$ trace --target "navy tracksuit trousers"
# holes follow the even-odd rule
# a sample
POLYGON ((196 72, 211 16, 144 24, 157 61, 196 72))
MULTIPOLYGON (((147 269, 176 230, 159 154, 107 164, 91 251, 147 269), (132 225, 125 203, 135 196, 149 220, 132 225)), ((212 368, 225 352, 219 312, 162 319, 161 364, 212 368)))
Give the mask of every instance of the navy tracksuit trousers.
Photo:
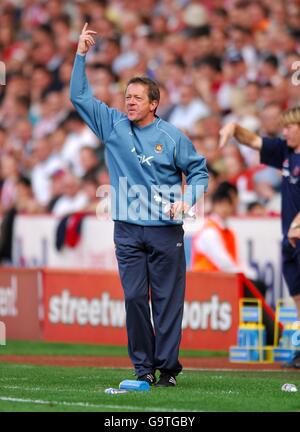
POLYGON ((183 229, 181 225, 156 226, 142 226, 119 221, 115 221, 114 234, 119 271, 125 297, 127 336, 128 334, 128 351, 137 376, 152 373, 158 370, 176 375, 181 371, 182 367, 178 360, 184 301, 186 270, 183 236, 183 229), (149 299, 151 303, 153 322, 152 326, 149 303, 149 299))
POLYGON ((289 290, 289 292, 292 297, 296 296, 300 294, 300 241, 297 241, 296 248, 292 247, 285 235, 282 242, 282 268, 283 274, 289 290))

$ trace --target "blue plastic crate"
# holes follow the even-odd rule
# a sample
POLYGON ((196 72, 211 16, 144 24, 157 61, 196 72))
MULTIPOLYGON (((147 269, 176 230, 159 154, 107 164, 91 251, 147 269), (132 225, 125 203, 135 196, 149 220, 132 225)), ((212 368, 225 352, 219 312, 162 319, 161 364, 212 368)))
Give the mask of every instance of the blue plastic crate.
POLYGON ((285 348, 277 347, 279 348, 274 348, 273 352, 274 356, 274 361, 281 362, 287 362, 291 360, 293 356, 294 352, 294 350, 285 348))
POLYGON ((285 328, 282 333, 279 343, 279 347, 287 349, 300 348, 300 342, 299 329, 293 329, 285 328))
POLYGON ((243 347, 251 347, 262 346, 266 345, 266 331, 265 329, 255 328, 249 328, 239 327, 238 332, 238 346, 243 347), (260 338, 261 335, 261 340, 260 338))
POLYGON ((229 354, 229 360, 232 361, 236 361, 240 362, 244 361, 246 362, 251 361, 251 357, 250 350, 245 348, 239 347, 230 347, 229 354))

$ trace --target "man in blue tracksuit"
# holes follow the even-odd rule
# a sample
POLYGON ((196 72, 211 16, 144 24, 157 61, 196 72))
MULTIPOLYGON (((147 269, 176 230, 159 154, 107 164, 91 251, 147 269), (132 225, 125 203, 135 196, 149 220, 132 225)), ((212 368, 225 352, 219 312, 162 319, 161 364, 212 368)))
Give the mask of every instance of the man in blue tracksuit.
MULTIPOLYGON (((296 107, 288 110, 282 114, 283 134, 284 139, 276 138, 262 138, 254 133, 234 123, 229 123, 220 131, 221 137, 220 146, 225 145, 231 137, 236 138, 239 142, 260 152, 260 156, 261 162, 281 170, 282 174, 281 196, 282 198, 282 210, 281 214, 283 239, 282 240, 282 271, 290 293, 293 298, 297 309, 298 319, 300 318, 300 236, 298 231, 300 224, 300 107, 296 107)), ((296 368, 300 368, 300 348, 295 352, 291 361, 285 364, 286 367, 296 368)))
POLYGON ((156 116, 155 112, 159 102, 159 90, 156 83, 146 77, 137 77, 130 80, 127 86, 125 97, 125 106, 127 115, 109 107, 93 97, 85 72, 85 55, 91 46, 95 44, 93 37, 95 32, 88 30, 86 23, 80 37, 70 85, 71 100, 79 114, 105 145, 113 199, 112 204, 112 213, 115 223, 114 238, 120 275, 125 297, 128 349, 138 380, 145 380, 151 384, 156 383, 155 370, 161 371, 157 386, 176 386, 176 375, 183 369, 178 359, 185 289, 185 259, 183 242, 182 215, 188 212, 190 208, 207 188, 208 176, 204 158, 197 154, 191 142, 182 132, 156 116), (182 197, 182 173, 185 174, 188 187, 182 197), (153 325, 150 316, 149 299, 151 300, 153 325), (172 203, 166 211, 166 205, 172 203))

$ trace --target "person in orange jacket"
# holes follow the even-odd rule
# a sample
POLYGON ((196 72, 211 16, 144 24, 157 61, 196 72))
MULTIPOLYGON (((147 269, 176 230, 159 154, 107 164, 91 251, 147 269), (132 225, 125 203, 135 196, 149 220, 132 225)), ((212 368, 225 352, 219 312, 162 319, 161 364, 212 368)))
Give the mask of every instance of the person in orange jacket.
MULTIPOLYGON (((223 182, 217 188, 212 196, 212 212, 207 218, 202 228, 194 237, 192 241, 192 270, 204 272, 207 271, 213 272, 244 273, 248 279, 252 282, 265 299, 267 287, 263 280, 258 279, 254 271, 245 264, 239 261, 237 243, 235 232, 228 226, 228 219, 235 214, 238 203, 238 194, 235 186, 227 182, 223 182)), ((265 312, 263 312, 263 321, 266 327, 267 333, 267 343, 273 343, 274 337, 274 324, 265 312)), ((244 288, 246 297, 253 297, 245 284, 244 288)))
POLYGON ((225 182, 219 185, 212 196, 212 211, 210 215, 206 220, 202 229, 194 236, 192 244, 192 269, 202 271, 221 271, 234 273, 243 272, 247 272, 239 262, 238 257, 235 234, 233 230, 228 227, 228 219, 235 214, 238 201, 236 187, 225 182))

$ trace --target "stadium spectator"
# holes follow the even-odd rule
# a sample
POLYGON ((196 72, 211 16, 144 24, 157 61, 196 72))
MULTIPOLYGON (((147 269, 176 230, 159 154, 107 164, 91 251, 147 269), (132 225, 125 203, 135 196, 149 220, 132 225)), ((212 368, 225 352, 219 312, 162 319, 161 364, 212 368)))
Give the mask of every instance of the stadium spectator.
POLYGON ((214 136, 210 136, 205 134, 205 138, 204 136, 199 143, 199 151, 197 147, 198 141, 198 136, 191 135, 191 137, 195 137, 195 147, 199 153, 204 155, 207 161, 216 171, 220 173, 224 173, 224 160, 222 160, 217 138, 214 136))
POLYGON ((251 80, 256 78, 256 72, 257 54, 255 49, 251 41, 251 34, 252 34, 250 29, 240 24, 232 24, 229 28, 229 42, 227 52, 228 50, 229 58, 233 63, 237 63, 242 67, 246 66, 247 78, 251 80), (240 58, 240 61, 237 59, 240 58))
POLYGON ((210 19, 210 23, 212 28, 217 31, 225 32, 228 27, 229 23, 228 14, 226 8, 215 6, 211 13, 210 19))
POLYGON ((171 102, 169 94, 165 85, 161 84, 160 85, 160 94, 161 98, 160 100, 160 104, 157 110, 157 113, 159 117, 166 121, 168 121, 175 108, 175 104, 171 102))
POLYGON ((211 197, 212 205, 212 209, 211 213, 207 218, 202 229, 193 237, 192 258, 192 269, 198 271, 219 271, 237 273, 242 272, 246 272, 239 260, 235 234, 228 226, 228 219, 236 213, 237 207, 237 201, 233 195, 237 196, 237 191, 234 195, 226 185, 221 183, 214 192, 211 197))
MULTIPOLYGON (((53 77, 51 72, 44 66, 38 64, 32 68, 32 81, 36 84, 30 87, 30 96, 32 105, 35 105, 41 103, 42 96, 52 90, 53 77)), ((35 109, 38 110, 38 108, 35 109)))
POLYGON ((66 172, 63 176, 62 195, 57 199, 52 208, 52 213, 56 216, 62 217, 76 212, 83 211, 87 206, 89 201, 88 197, 85 192, 81 188, 81 182, 79 178, 71 172, 66 172))
POLYGON ((266 83, 261 83, 260 88, 260 100, 261 108, 263 109, 267 106, 271 104, 276 104, 280 102, 279 100, 278 89, 273 85, 269 82, 264 82, 266 83))
POLYGON ((280 215, 281 209, 281 197, 279 192, 281 181, 281 177, 276 170, 270 167, 267 167, 261 170, 260 170, 254 174, 253 178, 254 186, 254 190, 258 198, 258 200, 270 214, 275 214, 280 215))
POLYGON ((244 61, 240 53, 235 53, 233 54, 229 54, 223 58, 222 65, 222 82, 221 82, 216 95, 218 105, 219 105, 221 113, 225 116, 233 111, 234 107, 235 100, 240 96, 242 90, 245 87, 248 80, 246 76, 246 66, 244 61))
MULTIPOLYGON (((14 182, 14 192, 15 198, 5 210, 3 213, 0 230, 0 262, 4 265, 11 265, 12 261, 13 230, 15 217, 18 213, 27 214, 37 214, 43 212, 43 207, 39 205, 33 196, 30 179, 20 175, 17 176, 17 171, 15 171, 14 182)), ((7 166, 11 163, 6 160, 7 166)))
POLYGON ((265 208, 261 203, 257 201, 252 201, 254 202, 250 202, 247 207, 247 211, 246 215, 252 217, 267 217, 267 212, 265 208))
POLYGON ((34 214, 43 213, 44 211, 44 207, 40 205, 34 197, 31 185, 30 179, 24 176, 20 176, 17 181, 16 186, 16 204, 15 206, 18 213, 34 214))
POLYGON ((196 59, 194 63, 194 68, 192 69, 193 77, 198 94, 202 97, 202 99, 207 105, 211 112, 219 113, 220 109, 217 99, 218 92, 223 81, 222 76, 222 64, 221 57, 217 57, 216 55, 207 55, 207 56, 196 59))
POLYGON ((0 204, 2 212, 5 212, 11 208, 16 204, 16 188, 18 178, 20 174, 20 170, 19 169, 17 160, 13 156, 9 155, 4 155, 1 159, 1 177, 2 181, 1 192, 1 197, 0 204))
POLYGON ((208 116, 201 119, 196 122, 193 129, 193 133, 200 135, 203 137, 212 137, 217 138, 219 135, 219 131, 221 127, 221 116, 218 114, 214 114, 209 116, 208 116))
POLYGON ((250 29, 255 32, 268 29, 270 24, 269 15, 269 6, 267 2, 263 3, 259 1, 253 1, 245 3, 245 8, 248 15, 249 25, 250 29))
POLYGON ((265 106, 263 111, 260 113, 261 131, 262 134, 271 138, 280 137, 282 132, 281 117, 283 110, 279 104, 274 103, 265 106))
POLYGON ((82 181, 82 188, 84 192, 88 198, 88 203, 84 209, 84 210, 88 212, 92 212, 94 215, 96 212, 96 210, 99 203, 99 198, 97 198, 97 190, 99 186, 97 179, 98 178, 92 174, 94 173, 88 173, 83 176, 82 181))
POLYGON ((269 54, 264 57, 261 62, 258 73, 258 77, 257 78, 260 83, 270 83, 275 87, 280 84, 283 78, 280 75, 278 70, 279 64, 279 62, 276 56, 272 54, 269 54))
POLYGON ((80 149, 83 147, 89 146, 96 149, 98 145, 99 147, 99 142, 95 135, 91 131, 85 124, 76 112, 72 111, 64 121, 64 124, 68 132, 68 134, 61 151, 61 155, 65 163, 68 167, 70 169, 80 178, 84 173, 83 169, 80 163, 80 149))
POLYGON ((53 153, 50 144, 49 140, 45 137, 35 141, 33 149, 33 155, 34 165, 31 174, 31 179, 34 195, 40 205, 45 206, 49 203, 51 194, 50 187, 50 177, 54 171, 60 168, 63 168, 64 164, 61 157, 53 153))
POLYGON ((10 148, 12 153, 17 157, 19 163, 21 162, 26 163, 26 159, 30 156, 32 149, 33 144, 32 133, 32 125, 30 121, 25 117, 21 117, 18 121, 14 129, 11 133, 9 141, 10 148))
POLYGON ((98 178, 94 175, 90 173, 83 176, 82 181, 82 188, 84 192, 88 198, 88 203, 86 207, 82 210, 89 213, 96 214, 98 220, 111 220, 111 202, 110 191, 108 182, 103 183, 105 186, 105 192, 104 196, 99 196, 98 187, 99 189, 99 183, 98 178))
POLYGON ((53 208, 55 204, 62 195, 63 195, 64 191, 64 182, 63 178, 65 174, 65 170, 61 168, 58 168, 54 170, 50 176, 50 198, 46 207, 46 211, 50 213, 52 213, 53 208))
POLYGON ((102 153, 100 157, 97 153, 97 149, 88 146, 86 147, 82 147, 80 150, 80 164, 84 174, 82 175, 84 176, 88 175, 92 175, 96 178, 102 167, 104 162, 102 153))
POLYGON ((34 127, 33 132, 33 138, 38 140, 55 131, 59 125, 65 118, 67 114, 63 96, 62 92, 54 91, 46 93, 42 96, 40 106, 39 118, 34 127))
POLYGON ((58 156, 62 158, 61 153, 63 149, 63 147, 68 135, 67 131, 62 122, 53 132, 47 135, 47 138, 48 142, 53 154, 58 156))
POLYGON ((191 132, 194 125, 196 121, 210 114, 210 111, 207 105, 198 97, 194 86, 189 84, 185 84, 180 87, 180 98, 169 118, 170 123, 177 127, 187 131, 191 132))
POLYGON ((244 88, 244 103, 247 110, 250 113, 257 116, 259 115, 260 107, 260 86, 258 82, 254 80, 248 80, 244 88))

